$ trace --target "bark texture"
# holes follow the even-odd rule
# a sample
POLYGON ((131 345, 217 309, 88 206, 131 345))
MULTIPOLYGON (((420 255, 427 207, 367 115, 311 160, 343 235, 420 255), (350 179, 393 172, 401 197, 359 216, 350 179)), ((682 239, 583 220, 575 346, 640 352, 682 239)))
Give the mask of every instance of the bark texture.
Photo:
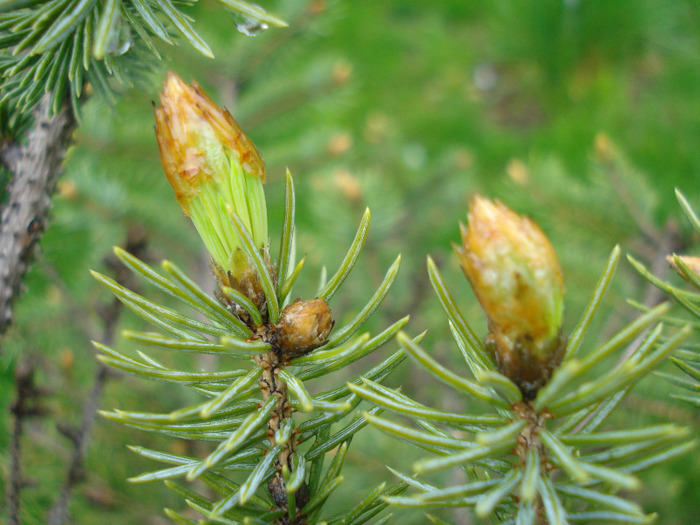
POLYGON ((32 261, 37 244, 46 227, 52 202, 51 197, 75 124, 72 114, 66 105, 55 115, 50 114, 50 98, 47 94, 34 112, 34 123, 27 133, 25 142, 13 142, 3 141, 0 145, 0 158, 12 175, 7 201, 2 209, 0 217, 0 336, 4 333, 12 322, 13 315, 12 304, 21 291, 23 277, 32 261))

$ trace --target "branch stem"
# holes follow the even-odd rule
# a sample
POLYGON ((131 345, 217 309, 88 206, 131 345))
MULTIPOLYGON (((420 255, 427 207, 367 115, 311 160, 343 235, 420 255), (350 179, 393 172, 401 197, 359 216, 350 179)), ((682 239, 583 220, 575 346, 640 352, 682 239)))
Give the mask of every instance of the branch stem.
MULTIPOLYGON (((267 429, 267 437, 271 447, 277 446, 275 436, 284 419, 291 418, 293 411, 289 401, 287 384, 278 377, 283 365, 274 348, 268 352, 256 356, 256 362, 263 370, 260 381, 261 394, 265 402, 271 395, 278 396, 278 401, 271 414, 267 429)), ((282 471, 285 464, 291 473, 292 469, 292 459, 297 447, 296 435, 293 431, 275 461, 276 473, 268 484, 268 489, 276 506, 285 511, 285 515, 276 521, 274 525, 306 525, 306 520, 304 515, 298 512, 293 520, 289 520, 286 486, 282 471)), ((302 509, 308 498, 308 492, 304 486, 294 495, 297 508, 302 509)))
MULTIPOLYGON (((535 448, 542 463, 540 469, 541 475, 548 476, 553 467, 547 460, 546 452, 540 436, 540 432, 544 427, 545 421, 551 417, 547 412, 537 413, 529 402, 519 402, 512 407, 520 419, 527 421, 527 424, 520 433, 517 439, 518 445, 515 452, 519 459, 521 468, 524 469, 526 465, 528 450, 535 448)), ((549 525, 541 496, 538 494, 533 502, 533 508, 538 525, 549 525)))

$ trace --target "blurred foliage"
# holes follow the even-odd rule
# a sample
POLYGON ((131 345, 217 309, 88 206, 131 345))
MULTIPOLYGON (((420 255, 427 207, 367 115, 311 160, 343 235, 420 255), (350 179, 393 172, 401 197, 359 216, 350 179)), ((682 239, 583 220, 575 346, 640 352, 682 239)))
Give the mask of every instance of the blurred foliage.
MULTIPOLYGON (((272 30, 244 39, 213 2, 200 2, 191 9, 198 31, 218 57, 211 62, 186 46, 150 72, 159 80, 167 67, 196 82, 231 110, 266 159, 272 246, 278 246, 283 206, 285 166, 294 173, 297 191, 298 255, 309 254, 297 287, 310 293, 317 288, 321 262, 337 268, 365 206, 372 208, 373 222, 365 251, 336 310, 351 317, 368 299, 397 253, 403 252, 402 268, 390 296, 366 329, 373 331, 408 312, 415 330, 431 327, 424 344, 444 366, 461 366, 437 301, 431 297, 424 261, 429 252, 437 261, 453 296, 478 334, 486 333, 476 303, 451 251, 469 199, 477 190, 533 217, 550 237, 562 263, 566 287, 565 325, 570 329, 584 307, 609 252, 616 243, 651 267, 670 238, 697 255, 697 237, 683 218, 672 189, 678 187, 697 211, 700 201, 700 100, 700 6, 692 0, 669 3, 660 0, 476 2, 399 0, 362 3, 282 0, 264 5, 289 23, 289 28, 272 30)), ((102 259, 137 225, 146 230, 153 261, 167 257, 196 276, 202 287, 210 290, 207 264, 193 228, 180 212, 159 164, 150 105, 159 87, 156 81, 121 96, 112 108, 97 97, 88 101, 56 195, 53 222, 42 243, 43 255, 25 282, 28 290, 17 304, 15 325, 3 342, 0 400, 5 415, 13 394, 13 369, 20 356, 35 353, 41 370, 37 381, 51 390, 50 416, 30 422, 25 445, 26 476, 33 483, 23 490, 23 516, 27 524, 42 523, 63 478, 70 443, 54 429, 56 421, 79 422, 79 407, 88 392, 95 361, 89 340, 101 337, 96 309, 108 297, 90 277, 87 269, 106 270, 102 259)), ((160 509, 177 503, 162 485, 131 486, 124 479, 150 468, 147 462, 129 453, 124 445, 141 440, 131 431, 99 419, 89 451, 86 482, 77 489, 72 508, 75 523, 162 523, 160 509)), ((628 495, 668 525, 694 522, 700 497, 700 455, 676 459, 643 475, 644 489, 628 495)), ((698 410, 670 397, 673 386, 652 376, 626 398, 605 429, 672 422, 699 426, 698 410)), ((418 457, 369 427, 357 435, 345 467, 347 502, 356 502, 368 483, 394 479, 382 464, 407 464, 418 457)), ((644 300, 648 286, 631 267, 622 264, 590 333, 609 338, 634 315, 624 298, 644 300)), ((158 412, 188 402, 177 392, 117 375, 110 378, 102 406, 138 406, 158 412)), ((388 382, 411 396, 448 411, 468 410, 442 386, 411 366, 403 365, 388 382)), ((425 523, 424 515, 397 511, 390 522, 425 523)), ((9 418, 0 418, 0 450, 6 459, 9 418)), ((462 524, 473 518, 448 510, 435 514, 462 524)), ((121 326, 138 330, 139 320, 126 314, 121 326)), ((376 360, 385 359, 392 348, 377 352, 376 360)))

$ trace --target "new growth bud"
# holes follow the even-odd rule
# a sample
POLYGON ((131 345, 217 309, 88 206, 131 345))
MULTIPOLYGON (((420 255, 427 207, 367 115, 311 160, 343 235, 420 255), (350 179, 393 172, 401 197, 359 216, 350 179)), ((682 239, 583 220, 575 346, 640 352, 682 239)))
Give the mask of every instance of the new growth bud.
POLYGON ((322 298, 318 298, 311 300, 305 300, 297 299, 283 310, 276 328, 276 335, 282 357, 286 360, 306 354, 326 343, 329 334, 334 324, 331 315, 331 310, 326 300, 322 298))
POLYGON ((521 217, 501 203, 476 196, 471 202, 468 217, 468 227, 460 224, 463 246, 454 246, 463 270, 480 304, 488 316, 490 332, 486 343, 494 352, 499 369, 519 386, 526 399, 532 398, 539 388, 545 384, 561 360, 563 348, 560 335, 563 313, 563 281, 560 267, 555 253, 547 238, 535 223, 526 217, 521 217))
POLYGON ((268 241, 266 203, 262 185, 265 181, 265 167, 256 147, 242 131, 228 111, 217 106, 196 83, 189 85, 174 73, 169 72, 161 94, 161 107, 155 109, 156 131, 163 167, 179 203, 186 215, 190 216, 216 266, 217 275, 230 275, 239 281, 249 265, 241 249, 241 241, 230 217, 231 211, 239 216, 258 248, 264 251, 268 241))

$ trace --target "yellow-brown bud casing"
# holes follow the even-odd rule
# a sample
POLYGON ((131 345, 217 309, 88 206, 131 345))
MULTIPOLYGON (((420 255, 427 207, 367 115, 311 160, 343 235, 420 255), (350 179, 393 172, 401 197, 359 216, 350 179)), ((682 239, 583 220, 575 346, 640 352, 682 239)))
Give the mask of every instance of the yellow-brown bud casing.
POLYGON ((155 108, 156 134, 165 173, 185 214, 191 218, 210 254, 217 274, 224 285, 235 286, 249 270, 249 262, 241 249, 242 241, 230 215, 236 214, 256 245, 265 258, 268 242, 266 202, 262 184, 265 180, 265 167, 258 151, 227 110, 218 107, 201 89, 196 83, 189 85, 174 73, 169 72, 161 94, 161 107, 155 108))
POLYGON ((476 196, 471 202, 468 217, 468 228, 461 224, 462 246, 454 246, 463 270, 479 302, 489 318, 489 335, 486 342, 494 351, 497 363, 502 372, 514 381, 528 398, 549 379, 551 372, 560 362, 562 350, 560 334, 563 315, 563 279, 556 255, 548 239, 536 224, 528 218, 520 216, 501 203, 476 196))
POLYGON ((205 150, 206 141, 213 138, 221 145, 229 148, 237 156, 244 171, 259 178, 265 183, 265 166, 257 149, 253 143, 244 133, 228 111, 216 105, 197 83, 188 84, 171 70, 167 76, 160 98, 162 106, 154 109, 156 121, 156 135, 160 151, 161 161, 167 177, 175 192, 177 200, 185 213, 189 216, 189 203, 198 193, 201 183, 216 176, 217 161, 211 162, 212 155, 205 150))

